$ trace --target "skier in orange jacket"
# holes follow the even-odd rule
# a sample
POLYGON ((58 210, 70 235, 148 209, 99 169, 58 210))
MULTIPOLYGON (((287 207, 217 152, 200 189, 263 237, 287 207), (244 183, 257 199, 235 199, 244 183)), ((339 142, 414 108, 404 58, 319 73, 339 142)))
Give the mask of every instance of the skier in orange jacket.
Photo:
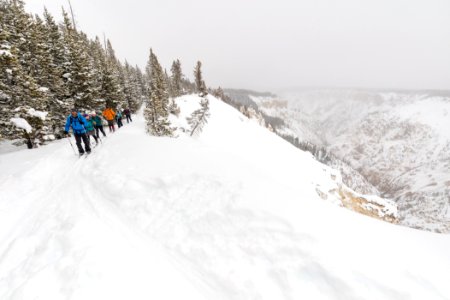
POLYGON ((102 114, 106 120, 107 120, 110 131, 110 132, 114 132, 115 130, 114 121, 116 114, 112 108, 107 107, 103 112, 102 114))

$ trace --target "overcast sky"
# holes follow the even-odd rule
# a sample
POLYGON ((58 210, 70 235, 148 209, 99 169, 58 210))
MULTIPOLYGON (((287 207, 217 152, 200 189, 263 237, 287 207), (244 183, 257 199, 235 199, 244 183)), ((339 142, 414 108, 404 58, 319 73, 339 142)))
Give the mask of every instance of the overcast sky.
MULTIPOLYGON (((105 34, 110 38, 119 58, 144 67, 148 58, 150 46, 154 50, 163 66, 169 70, 172 61, 177 58, 181 60, 184 73, 192 78, 192 70, 197 59, 202 61, 205 80, 209 86, 215 86, 269 90, 300 86, 369 87, 432 89, 450 89, 450 0, 444 0, 144 0, 72 0, 78 27, 92 37, 105 34)), ((28 11, 42 14, 44 4, 57 19, 61 21, 61 6, 68 7, 67 0, 26 0, 28 11)))

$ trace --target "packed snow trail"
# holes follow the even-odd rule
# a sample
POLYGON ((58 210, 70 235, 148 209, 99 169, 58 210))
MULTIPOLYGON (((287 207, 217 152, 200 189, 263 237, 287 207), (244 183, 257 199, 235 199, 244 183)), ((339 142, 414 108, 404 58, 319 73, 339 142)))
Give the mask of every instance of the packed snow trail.
MULTIPOLYGON (((121 220, 120 215, 111 210, 110 205, 97 195, 96 188, 91 189, 90 184, 94 155, 85 159, 80 159, 74 156, 67 140, 36 150, 34 159, 23 163, 13 158, 26 152, 11 154, 10 159, 1 162, 9 171, 19 168, 15 174, 7 173, 7 180, 2 180, 2 190, 12 190, 13 194, 3 193, 1 205, 2 219, 0 253, 0 299, 81 299, 148 299, 150 295, 161 294, 167 299, 174 299, 182 295, 201 296, 186 281, 167 260, 158 248, 121 220), (172 281, 177 282, 177 289, 173 289, 172 281), (24 176, 18 174, 23 172, 24 176)), ((103 149, 110 146, 105 138, 103 149)), ((106 169, 100 176, 109 176, 106 169)), ((118 138, 111 134, 108 139, 118 138)), ((103 151, 100 146, 97 151, 103 151)))
MULTIPOLYGON (((86 159, 76 159, 66 140, 35 150, 0 155, 0 299, 300 299, 450 299, 450 288, 447 283, 450 273, 450 236, 421 232, 371 219, 326 203, 317 195, 316 188, 332 185, 331 170, 315 161, 309 154, 301 152, 224 104, 211 97, 211 117, 200 138, 194 139, 182 136, 176 139, 148 137, 145 133, 143 117, 136 117, 133 122, 112 134, 86 159)), ((182 111, 190 110, 199 99, 193 95, 178 99, 182 111)))

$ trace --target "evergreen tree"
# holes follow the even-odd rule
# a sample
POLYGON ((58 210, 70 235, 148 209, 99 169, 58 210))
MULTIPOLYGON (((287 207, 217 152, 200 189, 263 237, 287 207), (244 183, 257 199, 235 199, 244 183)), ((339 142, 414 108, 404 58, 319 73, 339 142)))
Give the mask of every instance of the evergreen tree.
POLYGON ((183 76, 181 83, 182 81, 182 87, 183 93, 187 94, 191 93, 195 93, 196 91, 196 87, 195 83, 191 82, 188 78, 184 77, 183 76))
POLYGON ((102 98, 106 101, 106 107, 116 108, 118 103, 119 94, 118 89, 118 84, 117 79, 111 66, 105 57, 102 62, 102 75, 101 94, 102 98))
POLYGON ((135 103, 136 107, 135 110, 136 110, 142 106, 144 98, 146 97, 146 93, 144 91, 146 90, 145 81, 142 72, 139 67, 136 66, 132 68, 133 72, 134 82, 134 87, 137 95, 135 103))
POLYGON ((172 74, 170 82, 171 82, 172 97, 178 97, 182 95, 183 93, 182 84, 182 80, 183 76, 182 73, 181 64, 179 60, 178 59, 173 62, 171 69, 172 74))
POLYGON ((30 63, 32 58, 31 47, 31 36, 32 28, 33 24, 31 16, 26 13, 24 7, 24 1, 20 0, 14 0, 8 1, 7 8, 8 12, 4 17, 6 30, 10 32, 10 39, 11 45, 15 47, 19 54, 19 61, 22 66, 23 71, 28 74, 32 73, 31 72, 30 68, 30 63))
POLYGON ((136 97, 135 91, 133 87, 133 76, 131 68, 127 61, 125 61, 125 64, 122 69, 123 77, 123 92, 125 96, 124 100, 123 107, 130 107, 133 101, 136 97))
POLYGON ((50 78, 49 79, 50 82, 48 87, 58 101, 64 101, 67 97, 68 92, 64 80, 64 75, 68 69, 67 65, 66 52, 64 44, 63 38, 60 31, 51 14, 50 14, 45 7, 44 11, 45 25, 45 30, 46 40, 49 50, 51 57, 50 69, 49 74, 50 78))
POLYGON ((130 89, 126 90, 127 86, 129 89, 129 80, 127 76, 126 71, 124 67, 119 61, 117 66, 118 76, 118 106, 122 108, 126 106, 127 106, 128 101, 131 100, 131 94, 127 95, 127 93, 131 93, 130 89))
POLYGON ((44 19, 45 23, 43 27, 39 26, 44 38, 43 47, 43 52, 48 58, 44 59, 45 71, 42 72, 46 75, 39 81, 40 85, 48 89, 46 93, 51 100, 47 102, 48 108, 45 110, 49 112, 46 121, 52 128, 53 133, 57 136, 61 133, 67 113, 74 105, 74 101, 70 96, 66 82, 69 77, 65 78, 64 74, 70 74, 69 62, 66 53, 66 49, 62 34, 52 15, 44 7, 44 19))
POLYGON ((190 135, 192 136, 197 135, 201 132, 204 126, 207 122, 209 115, 210 117, 209 106, 209 101, 207 97, 207 89, 204 81, 202 75, 201 67, 202 65, 200 61, 198 61, 194 71, 195 84, 196 90, 202 98, 201 103, 200 101, 201 108, 197 110, 192 113, 190 118, 188 118, 188 122, 191 126, 191 131, 190 135))
POLYGON ((137 71, 126 62, 125 63, 124 69, 126 80, 124 88, 126 99, 126 106, 133 111, 138 110, 142 96, 142 92, 141 94, 142 89, 140 85, 138 80, 137 71))
POLYGON ((64 75, 68 81, 68 86, 69 94, 76 107, 87 109, 92 109, 94 106, 95 89, 91 81, 93 73, 92 66, 88 63, 90 62, 86 46, 82 39, 82 37, 74 28, 67 13, 63 9, 64 25, 64 40, 67 46, 68 62, 69 72, 64 75))
POLYGON ((3 31, 5 31, 6 45, 12 49, 20 65, 20 76, 24 82, 18 84, 23 86, 20 88, 16 89, 16 93, 20 93, 19 97, 21 97, 21 104, 31 104, 32 101, 38 99, 40 95, 37 84, 33 77, 33 64, 34 56, 32 52, 33 47, 32 44, 33 21, 30 15, 26 14, 24 7, 24 1, 21 0, 3 1, 5 13, 2 16, 2 23, 3 31))
POLYGON ((48 99, 45 94, 41 91, 37 82, 39 75, 36 68, 37 60, 44 60, 42 54, 40 44, 42 37, 38 36, 34 36, 36 24, 29 15, 25 13, 23 1, 15 0, 17 1, 5 1, 1 2, 0 9, 2 13, 0 19, 0 65, 1 69, 0 78, 0 106, 1 110, 0 119, 1 135, 8 138, 18 138, 24 133, 29 141, 30 147, 34 144, 40 144, 43 140, 43 136, 48 134, 48 127, 45 127, 41 119, 33 123, 34 118, 29 112, 35 109, 44 110, 48 107, 48 99), (20 117, 25 119, 31 123, 33 129, 31 136, 26 132, 13 126, 9 120, 13 117, 20 117))
POLYGON ((151 73, 148 74, 150 81, 150 92, 149 99, 146 104, 146 108, 144 112, 147 123, 147 129, 148 133, 158 136, 171 136, 174 130, 170 127, 170 123, 168 119, 169 113, 169 97, 166 83, 164 73, 161 66, 158 61, 156 56, 151 49, 149 62, 146 69, 151 73))
POLYGON ((232 104, 232 102, 231 98, 227 95, 225 94, 224 90, 220 87, 216 88, 218 89, 212 90, 212 94, 217 98, 220 99, 226 103, 231 104, 232 104))
POLYGON ((169 97, 173 97, 172 89, 171 85, 171 81, 166 69, 164 69, 164 80, 166 83, 169 95, 169 97))
POLYGON ((174 98, 175 98, 172 85, 171 83, 171 79, 168 75, 167 70, 165 70, 164 73, 164 79, 168 88, 169 96, 169 111, 170 113, 178 116, 180 112, 180 109, 176 103, 174 98))
POLYGON ((105 56, 102 60, 102 65, 101 69, 103 74, 102 75, 101 95, 103 99, 105 99, 107 107, 116 108, 124 99, 122 88, 120 87, 121 75, 119 71, 120 66, 120 62, 116 59, 114 50, 113 50, 111 42, 108 39, 107 43, 105 56))
POLYGON ((200 134, 203 129, 204 126, 207 122, 210 115, 209 108, 209 101, 207 97, 202 97, 202 99, 200 103, 201 107, 201 108, 195 111, 190 115, 192 116, 188 118, 188 123, 191 127, 191 129, 190 136, 194 136, 200 134))
POLYGON ((25 93, 26 88, 23 84, 25 83, 25 77, 18 58, 17 49, 11 46, 8 33, 1 24, 0 31, 0 135, 3 137, 12 137, 14 134, 14 129, 9 121, 12 116, 13 118, 13 110, 20 105, 21 96, 25 93))
POLYGON ((201 68, 202 64, 200 61, 198 61, 194 71, 194 76, 195 80, 196 90, 200 95, 201 96, 205 96, 207 93, 207 91, 205 83, 203 79, 202 74, 201 68))
POLYGON ((139 85, 141 89, 140 93, 141 97, 145 97, 143 96, 149 94, 149 88, 148 84, 149 80, 146 79, 145 76, 141 70, 138 66, 135 67, 136 71, 136 76, 138 84, 139 85))
POLYGON ((90 63, 92 66, 92 77, 91 82, 94 92, 94 109, 96 110, 101 107, 103 108, 105 106, 105 102, 102 96, 103 72, 104 74, 103 65, 103 61, 105 58, 105 52, 98 36, 96 36, 95 40, 88 41, 88 46, 90 59, 90 63))

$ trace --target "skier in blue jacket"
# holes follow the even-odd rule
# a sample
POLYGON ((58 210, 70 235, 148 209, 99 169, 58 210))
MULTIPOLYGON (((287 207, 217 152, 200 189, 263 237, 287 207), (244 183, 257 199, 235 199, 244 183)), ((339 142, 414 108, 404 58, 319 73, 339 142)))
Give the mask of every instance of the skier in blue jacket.
POLYGON ((71 127, 76 140, 76 144, 78 148, 80 155, 83 155, 85 152, 89 154, 91 151, 89 140, 86 133, 86 128, 89 126, 86 120, 76 109, 72 109, 70 114, 67 119, 64 133, 67 135, 71 127), (85 146, 85 151, 82 146, 81 141, 83 141, 85 146))

